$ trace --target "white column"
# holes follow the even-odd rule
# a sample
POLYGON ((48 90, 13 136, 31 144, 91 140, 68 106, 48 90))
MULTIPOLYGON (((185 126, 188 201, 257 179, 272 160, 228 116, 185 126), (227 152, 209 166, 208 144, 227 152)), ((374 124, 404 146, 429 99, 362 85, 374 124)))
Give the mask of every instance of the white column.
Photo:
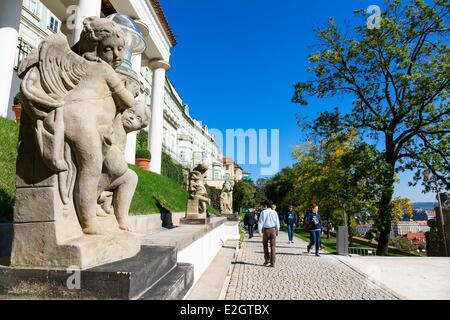
MULTIPOLYGON (((136 141, 137 137, 137 131, 133 131, 135 132, 128 133, 127 136, 127 142, 125 152, 125 157, 127 162, 131 164, 135 164, 136 141)), ((132 68, 137 74, 139 78, 141 67, 142 55, 140 54, 138 55, 132 56, 131 61, 132 64, 132 68)))
POLYGON ((159 174, 161 173, 161 159, 163 135, 163 121, 164 99, 165 78, 166 72, 171 66, 166 62, 161 60, 156 60, 149 62, 149 67, 153 70, 152 93, 151 101, 152 115, 149 131, 149 147, 152 157, 149 170, 159 174))
POLYGON ((1 77, 0 90, 0 116, 6 118, 8 114, 11 86, 13 76, 15 59, 17 50, 18 34, 21 13, 22 1, 12 0, 2 0, 0 3, 0 37, 1 41, 0 60, 0 73, 1 77))
POLYGON ((71 45, 75 44, 79 41, 81 33, 83 29, 83 22, 85 18, 93 16, 100 17, 101 11, 101 6, 102 0, 78 0, 78 6, 76 14, 75 23, 72 37, 71 41, 71 45))

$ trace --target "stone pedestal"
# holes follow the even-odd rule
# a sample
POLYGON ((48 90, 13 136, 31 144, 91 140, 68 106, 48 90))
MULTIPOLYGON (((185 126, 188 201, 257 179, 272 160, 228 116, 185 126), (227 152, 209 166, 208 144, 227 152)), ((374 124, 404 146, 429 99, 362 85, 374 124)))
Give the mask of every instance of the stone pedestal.
POLYGON ((206 213, 198 213, 199 209, 199 201, 196 197, 195 199, 188 199, 187 208, 187 212, 185 217, 180 219, 180 224, 206 224, 210 222, 210 218, 208 218, 206 213))
POLYGON ((222 217, 226 217, 228 221, 239 221, 239 217, 237 213, 230 213, 228 214, 223 214, 219 215, 222 217))
POLYGON ((336 247, 338 256, 339 255, 348 255, 349 249, 348 250, 349 246, 348 236, 349 238, 348 231, 348 227, 346 226, 339 226, 337 232, 336 247))

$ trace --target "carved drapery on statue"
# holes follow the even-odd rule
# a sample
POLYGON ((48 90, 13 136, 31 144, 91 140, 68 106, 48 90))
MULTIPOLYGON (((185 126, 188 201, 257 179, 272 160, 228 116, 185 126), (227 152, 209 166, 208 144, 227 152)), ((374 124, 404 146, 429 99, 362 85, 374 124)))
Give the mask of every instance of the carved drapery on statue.
POLYGON ((211 204, 211 200, 208 197, 207 190, 205 186, 205 180, 207 175, 208 165, 206 164, 199 164, 189 172, 189 177, 188 190, 189 196, 187 206, 187 210, 185 218, 180 219, 180 223, 185 224, 201 224, 209 222, 209 216, 207 212, 207 207, 211 204))
POLYGON ((150 116, 148 107, 135 100, 133 94, 128 91, 114 69, 122 63, 126 44, 124 33, 117 24, 107 19, 93 17, 85 19, 78 54, 73 52, 64 36, 59 34, 50 36, 28 55, 17 71, 22 79, 21 91, 24 98, 17 166, 17 194, 14 220, 15 231, 11 261, 12 265, 34 265, 57 266, 77 265, 83 267, 109 262, 134 255, 139 251, 139 241, 131 232, 128 212, 137 182, 137 175, 128 168, 124 155, 127 133, 140 129, 148 124, 150 116), (106 193, 111 200, 108 212, 114 213, 115 219, 107 217, 98 218, 98 203, 104 203, 106 193))
POLYGON ((234 184, 232 181, 228 180, 227 179, 224 183, 220 196, 220 210, 221 214, 226 215, 232 214, 233 213, 233 209, 232 207, 233 201, 232 197, 234 184))

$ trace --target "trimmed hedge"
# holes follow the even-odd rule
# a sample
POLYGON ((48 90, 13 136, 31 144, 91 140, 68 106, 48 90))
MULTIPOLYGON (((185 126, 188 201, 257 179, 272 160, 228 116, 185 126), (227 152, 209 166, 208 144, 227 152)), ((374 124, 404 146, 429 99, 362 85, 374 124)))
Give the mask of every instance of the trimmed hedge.
POLYGON ((214 187, 208 186, 206 186, 207 192, 208 192, 208 196, 211 200, 211 206, 219 212, 220 212, 220 198, 221 190, 214 187))
POLYGON ((184 170, 181 164, 175 163, 167 153, 163 152, 162 151, 161 160, 161 174, 176 183, 178 186, 183 187, 184 185, 183 170, 184 170))

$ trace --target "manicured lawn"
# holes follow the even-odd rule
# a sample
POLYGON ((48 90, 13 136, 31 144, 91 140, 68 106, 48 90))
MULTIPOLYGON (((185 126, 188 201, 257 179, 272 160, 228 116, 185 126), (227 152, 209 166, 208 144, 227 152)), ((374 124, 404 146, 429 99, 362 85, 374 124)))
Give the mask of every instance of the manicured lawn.
MULTIPOLYGON (((325 251, 329 253, 336 254, 337 250, 336 249, 336 238, 330 235, 330 236, 329 240, 324 233, 321 237, 321 241, 325 251)), ((299 238, 307 242, 311 241, 310 240, 310 236, 308 231, 302 228, 296 228, 294 231, 294 235, 299 238)), ((349 246, 356 248, 370 248, 370 247, 362 245, 355 243, 353 243, 349 246)))
MULTIPOLYGON (((330 235, 329 239, 326 238, 326 235, 322 235, 321 240, 325 251, 329 253, 335 254, 337 253, 336 248, 336 238, 330 235)), ((308 243, 310 239, 309 235, 309 232, 302 228, 296 228, 294 231, 294 235, 299 238, 300 238, 308 243)), ((369 248, 374 250, 375 251, 376 249, 369 246, 360 244, 354 242, 348 246, 355 248, 369 248)), ((390 252, 387 256, 406 256, 404 255, 390 252)), ((419 256, 425 256, 427 255, 423 253, 419 256)), ((283 228, 286 229, 283 231, 287 231, 287 228, 283 228)))
MULTIPOLYGON (((330 236, 330 240, 326 238, 326 235, 322 235, 321 240, 323 246, 325 251, 329 253, 336 253, 336 238, 330 236)), ((296 228, 294 231, 294 235, 309 243, 310 239, 310 236, 309 231, 305 230, 301 228, 296 228)))
POLYGON ((17 149, 19 126, 15 121, 8 120, 0 117, 0 221, 10 221, 12 220, 15 191, 15 180, 17 149))
POLYGON ((171 211, 172 212, 185 212, 186 208, 188 195, 187 192, 171 180, 163 176, 141 169, 133 165, 129 167, 138 174, 139 180, 130 210, 130 215, 139 215, 153 213, 159 213, 162 207, 171 211))

